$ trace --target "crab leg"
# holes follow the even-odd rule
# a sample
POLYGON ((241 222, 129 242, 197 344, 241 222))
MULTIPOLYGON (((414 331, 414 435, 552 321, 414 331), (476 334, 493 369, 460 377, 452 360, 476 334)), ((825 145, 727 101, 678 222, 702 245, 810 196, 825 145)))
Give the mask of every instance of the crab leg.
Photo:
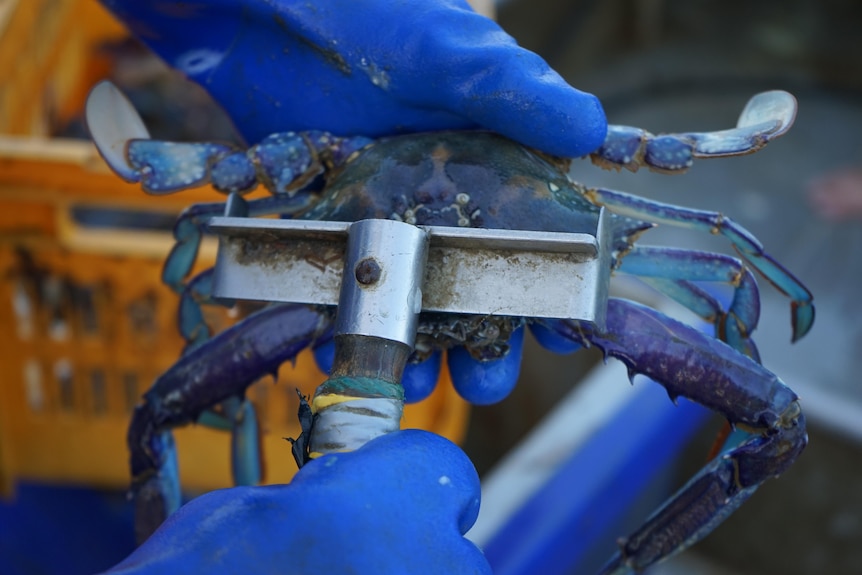
MULTIPOLYGON (((163 281, 176 289, 182 287, 178 316, 179 330, 187 342, 184 355, 204 344, 211 336, 200 306, 205 303, 216 303, 211 299, 212 283, 212 269, 205 270, 183 286, 181 274, 185 266, 185 275, 197 256, 204 225, 182 225, 182 216, 175 228, 175 236, 181 228, 187 231, 186 241, 178 240, 166 262, 163 271, 163 281)), ((222 402, 221 407, 225 412, 224 416, 209 409, 201 415, 200 423, 207 426, 231 431, 232 443, 231 457, 234 482, 239 485, 257 484, 261 475, 261 465, 258 450, 258 430, 256 413, 252 404, 241 397, 234 397, 222 402)), ((218 214, 246 215, 258 212, 268 213, 272 208, 282 208, 287 202, 300 203, 297 199, 285 196, 266 198, 248 203, 237 194, 231 193, 226 204, 211 204, 215 209, 205 211, 209 217, 218 214)))
MULTIPOLYGON (((274 195, 291 195, 304 188, 325 170, 325 164, 337 164, 344 161, 349 155, 368 144, 370 140, 363 138, 337 138, 325 132, 286 132, 272 134, 246 151, 241 151, 232 146, 213 142, 181 143, 146 139, 129 139, 125 144, 125 164, 110 166, 129 182, 139 182, 146 193, 161 195, 209 184, 222 193, 246 193, 261 183, 274 195)), ((100 142, 94 133, 94 140, 98 146, 100 142)))
POLYGON ((307 208, 314 201, 309 195, 273 196, 247 202, 237 194, 230 194, 227 203, 196 204, 183 211, 174 227, 175 243, 166 259, 162 272, 162 282, 181 294, 178 318, 180 332, 191 348, 196 347, 208 339, 209 333, 201 308, 201 304, 217 303, 211 298, 212 270, 205 270, 186 283, 184 281, 194 266, 207 224, 214 216, 227 215, 257 216, 275 214, 294 214, 307 208))
MULTIPOLYGON (((262 184, 275 196, 247 202, 246 215, 257 216, 274 214, 293 215, 308 208, 314 202, 310 192, 326 169, 344 164, 353 154, 370 143, 369 139, 360 137, 340 138, 319 131, 274 133, 246 151, 221 143, 181 143, 152 140, 141 118, 128 99, 110 82, 104 81, 95 86, 88 97, 86 105, 86 119, 95 145, 111 169, 128 182, 138 182, 150 194, 164 194, 209 183, 218 191, 232 196, 234 201, 242 200, 240 195, 262 184)), ((184 211, 175 225, 174 234, 177 242, 167 259, 163 272, 163 281, 179 293, 183 288, 182 280, 191 272, 207 222, 213 217, 223 215, 225 207, 220 203, 196 204, 184 211)))
POLYGON ((792 341, 798 340, 810 330, 814 320, 813 296, 808 290, 793 274, 764 251, 761 243, 747 230, 721 213, 690 209, 653 201, 620 192, 598 188, 581 190, 595 204, 608 207, 613 213, 653 223, 663 223, 672 226, 721 234, 730 240, 733 246, 742 258, 761 274, 781 292, 791 299, 792 341))
POLYGON ((220 410, 208 409, 198 417, 196 424, 218 430, 231 432, 231 471, 234 484, 243 486, 256 485, 260 483, 263 475, 263 470, 259 439, 260 433, 256 411, 253 404, 248 400, 239 395, 228 398, 220 403, 220 410))
POLYGON ((178 311, 178 322, 180 333, 187 343, 184 354, 206 342, 210 336, 210 329, 205 320, 202 309, 201 304, 211 302, 212 283, 214 268, 209 268, 195 276, 185 285, 180 300, 178 311))
POLYGON ((135 410, 127 437, 129 449, 132 480, 131 492, 137 513, 136 529, 139 542, 145 540, 179 504, 179 483, 170 429, 197 420, 201 414, 215 404, 244 394, 246 388, 266 373, 276 374, 280 365, 320 339, 324 339, 331 322, 327 312, 299 305, 275 305, 264 309, 218 335, 184 356, 170 369, 157 379, 135 410))
POLYGON ((649 518, 643 526, 621 542, 620 549, 602 571, 602 575, 613 575, 642 570, 700 540, 725 519, 767 479, 782 474, 799 455, 807 443, 804 419, 796 395, 768 370, 719 341, 647 307, 624 300, 611 299, 608 306, 606 332, 590 332, 588 327, 571 321, 547 321, 548 328, 583 345, 595 345, 606 354, 622 361, 632 374, 642 373, 665 387, 671 398, 686 397, 724 415, 732 423, 753 433, 747 440, 711 461, 649 518))
POLYGON ((759 320, 760 308, 759 290, 753 275, 738 259, 721 254, 660 247, 636 246, 619 260, 619 271, 634 275, 696 313, 706 320, 714 324, 717 337, 735 349, 759 361, 757 349, 750 337, 759 320), (732 303, 725 312, 717 300, 696 285, 691 281, 722 282, 731 285, 734 289, 732 303))
POLYGON ((263 468, 261 454, 260 433, 257 415, 253 404, 242 396, 235 396, 224 400, 221 404, 228 419, 231 423, 231 461, 232 477, 235 485, 245 486, 256 485, 261 481, 263 468))
MULTIPOLYGON (((231 460, 232 476, 236 485, 257 485, 262 477, 262 466, 260 450, 258 421, 254 406, 241 395, 228 398, 220 403, 221 412, 209 409, 202 413, 198 420, 201 425, 231 432, 231 460)), ((180 332, 187 342, 183 355, 189 353, 210 339, 210 330, 203 315, 201 305, 217 303, 211 298, 212 290, 213 269, 209 268, 197 275, 185 285, 181 295, 178 316, 180 332)), ((224 215, 248 215, 248 204, 238 193, 231 193, 224 207, 224 215)), ((217 302, 225 305, 231 305, 227 302, 217 302)))
MULTIPOLYGON (((760 363, 760 353, 755 343, 751 338, 751 331, 741 328, 739 320, 731 321, 731 316, 734 312, 729 310, 725 310, 721 303, 709 293, 697 285, 689 281, 650 277, 639 277, 641 281, 689 309, 706 321, 713 323, 715 327, 715 337, 726 343, 738 351, 760 363)), ((754 278, 746 268, 745 272, 748 277, 754 278)))
POLYGON ((127 97, 110 82, 102 81, 91 90, 86 103, 86 121, 95 145, 110 168, 127 182, 140 182, 144 190, 152 194, 165 194, 210 183, 222 193, 246 193, 261 183, 274 194, 290 194, 304 188, 329 165, 340 165, 353 153, 370 143, 369 139, 360 137, 338 138, 321 131, 274 133, 244 152, 234 146, 215 142, 183 143, 152 140, 141 118, 127 97))
POLYGON ((734 129, 713 132, 654 135, 642 129, 625 126, 610 125, 604 144, 590 156, 593 163, 605 168, 618 169, 625 168, 634 172, 643 166, 654 171, 668 173, 681 173, 688 169, 696 158, 705 158, 743 155, 753 153, 765 146, 768 142, 781 136, 791 127, 795 119, 797 106, 795 98, 791 94, 781 91, 771 91, 758 94, 751 98, 742 112, 734 129))
MULTIPOLYGON (((195 204, 184 210, 176 222, 173 233, 176 243, 167 258, 163 270, 162 281, 178 292, 182 292, 184 286, 183 281, 189 274, 194 264, 207 224, 213 217, 222 216, 225 212, 225 204, 221 202, 195 204)), ((314 201, 313 196, 306 194, 298 194, 294 196, 281 195, 262 198, 247 202, 247 214, 252 217, 275 214, 293 215, 307 209, 314 201)))

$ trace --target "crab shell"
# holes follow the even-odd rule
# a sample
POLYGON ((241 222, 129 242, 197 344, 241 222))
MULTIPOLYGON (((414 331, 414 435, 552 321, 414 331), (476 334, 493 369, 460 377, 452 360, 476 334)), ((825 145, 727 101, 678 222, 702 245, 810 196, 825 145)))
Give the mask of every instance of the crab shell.
MULTIPOLYGON (((300 217, 304 219, 351 222, 371 218, 390 218, 417 225, 472 227, 574 233, 595 233, 600 208, 589 201, 581 186, 571 181, 567 175, 570 160, 547 156, 493 133, 453 131, 388 138, 377 141, 361 150, 345 164, 331 173, 319 202, 300 217)), ((423 361, 436 349, 464 345, 474 358, 486 360, 500 357, 506 353, 511 333, 524 323, 524 319, 499 316, 460 316, 436 313, 423 313, 420 319, 413 361, 423 361)), ((611 216, 616 253, 627 250, 638 234, 653 225, 619 216, 611 216)))

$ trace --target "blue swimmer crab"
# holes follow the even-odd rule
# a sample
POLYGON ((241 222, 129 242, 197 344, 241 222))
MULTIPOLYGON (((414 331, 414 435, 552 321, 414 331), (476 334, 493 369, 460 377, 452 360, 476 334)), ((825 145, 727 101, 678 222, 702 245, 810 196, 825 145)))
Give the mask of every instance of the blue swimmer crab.
MULTIPOLYGON (((663 204, 620 192, 584 186, 567 177, 570 159, 551 157, 487 131, 425 133, 372 140, 313 132, 273 134, 246 151, 218 143, 181 144, 149 140, 146 129, 116 89, 104 83, 95 89, 88 105, 88 120, 98 146, 110 166, 127 181, 139 182, 147 193, 162 194, 208 183, 229 196, 227 212, 234 213, 238 202, 247 216, 274 214, 295 218, 346 221, 391 217, 411 224, 573 232, 593 230, 601 207, 611 211, 614 271, 635 275, 715 325, 714 338, 633 301, 610 298, 605 329, 573 320, 422 314, 413 362, 421 362, 445 349, 483 361, 510 361, 522 326, 527 324, 542 342, 549 339, 598 348, 624 363, 631 374, 644 374, 665 387, 670 397, 684 396, 722 414, 733 425, 751 433, 746 440, 708 463, 622 544, 602 574, 639 571, 703 538, 753 493, 762 482, 785 471, 807 444, 804 418, 796 394, 761 364, 751 335, 759 319, 759 294, 752 268, 791 299, 792 340, 805 336, 814 323, 812 294, 782 265, 770 257, 752 234, 722 214, 663 204), (741 257, 636 244, 637 237, 658 223, 723 235, 741 257), (733 287, 733 298, 727 309, 693 282, 724 282, 733 287), (261 184, 273 195, 245 202, 240 196, 261 184)), ((331 337, 331 310, 292 304, 271 305, 209 339, 197 303, 207 300, 207 273, 185 284, 210 217, 225 214, 224 203, 191 205, 180 217, 175 228, 176 245, 165 263, 164 280, 183 294, 180 327, 190 342, 189 351, 153 384, 134 413, 128 434, 133 490, 142 535, 150 533, 178 503, 178 490, 169 429, 195 421, 216 404, 241 400, 247 386, 306 348, 324 345, 331 337)), ((694 159, 751 154, 786 132, 795 118, 796 100, 788 93, 776 91, 758 94, 745 106, 736 128, 719 132, 654 135, 636 128, 611 125, 605 143, 589 157, 602 167, 684 172, 694 159)), ((467 397, 479 403, 489 397, 467 397)))

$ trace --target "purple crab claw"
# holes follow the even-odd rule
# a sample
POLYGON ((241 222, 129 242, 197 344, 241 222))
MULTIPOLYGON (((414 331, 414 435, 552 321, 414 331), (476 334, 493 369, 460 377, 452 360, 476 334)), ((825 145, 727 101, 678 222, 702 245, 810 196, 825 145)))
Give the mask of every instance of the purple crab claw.
POLYGON ((761 365, 721 341, 645 306, 624 300, 609 298, 605 330, 600 331, 582 323, 565 320, 543 321, 545 327, 563 337, 587 346, 594 345, 608 357, 620 360, 628 369, 630 377, 641 373, 664 387, 670 398, 685 397, 725 416, 731 424, 749 433, 741 443, 732 445, 709 462, 635 531, 619 541, 619 550, 601 571, 601 575, 624 575, 633 571, 638 573, 699 541, 730 515, 768 479, 779 476, 796 460, 807 444, 806 423, 797 395, 776 376, 761 365))
MULTIPOLYGON (((266 373, 275 373, 281 364, 292 359, 303 349, 331 338, 329 317, 327 313, 301 305, 273 305, 248 317, 245 322, 225 330, 184 355, 178 362, 156 380, 134 412, 127 436, 132 476, 131 496, 138 514, 136 529, 139 541, 146 539, 179 505, 179 480, 171 429, 198 420, 203 413, 214 405, 244 395, 246 388, 266 373)), ((257 468, 237 461, 234 469, 257 468)), ((249 446, 240 445, 237 454, 249 451, 249 446)))
POLYGON ((634 172, 643 166, 657 172, 676 173, 683 172, 691 166, 695 158, 705 158, 743 155, 756 152, 770 141, 783 135, 792 125, 796 117, 797 105, 795 97, 787 92, 776 90, 758 94, 750 99, 741 114, 734 129, 713 132, 654 135, 642 129, 625 126, 610 125, 605 143, 590 156, 594 164, 607 168, 619 169, 624 168, 634 172))

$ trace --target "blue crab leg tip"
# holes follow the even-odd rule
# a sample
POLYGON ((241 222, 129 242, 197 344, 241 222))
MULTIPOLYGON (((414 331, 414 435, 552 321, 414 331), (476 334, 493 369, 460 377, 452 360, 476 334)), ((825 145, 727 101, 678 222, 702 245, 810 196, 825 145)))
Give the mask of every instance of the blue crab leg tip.
POLYGON ((735 245, 741 256, 778 290, 791 299, 791 305, 792 341, 796 341, 806 335, 813 325, 815 317, 815 310, 812 302, 813 298, 811 293, 798 278, 771 256, 765 253, 755 254, 746 252, 735 245))
POLYGON ((815 305, 806 302, 800 303, 795 302, 791 302, 792 314, 792 341, 794 343, 806 335, 812 327, 815 319, 815 305))
POLYGON ((88 96, 85 107, 85 121, 94 143, 109 167, 127 182, 140 182, 140 173, 130 162, 127 155, 127 142, 136 139, 149 139, 150 136, 142 120, 126 96, 111 82, 103 81, 96 85, 88 96))
POLYGON ((777 126, 768 133, 768 139, 777 138, 784 134, 794 123, 798 107, 796 98, 788 92, 780 90, 774 90, 761 93, 754 96, 749 100, 742 112, 737 123, 737 128, 744 128, 770 122, 775 122, 777 126))
POLYGON ((759 364, 762 363, 760 354, 757 346, 754 341, 750 339, 747 339, 740 343, 739 347, 739 351, 745 355, 749 357, 759 364))
POLYGON ((262 478, 262 462, 259 425, 254 406, 248 401, 242 401, 238 408, 233 415, 233 425, 231 447, 231 461, 232 473, 235 485, 241 485, 246 486, 259 484, 262 478))
POLYGON ((593 162, 600 167, 636 171, 641 167, 664 173, 681 173, 691 166, 694 158, 705 158, 743 155, 758 151, 770 141, 783 135, 792 125, 795 119, 797 106, 795 98, 789 93, 781 91, 771 91, 756 95, 749 100, 738 120, 735 128, 721 131, 657 135, 632 127, 612 125, 608 127, 607 139, 598 150, 590 155, 593 162))
MULTIPOLYGON (((135 508, 135 527, 136 537, 139 543, 147 539, 166 518, 179 509, 182 503, 178 468, 176 445, 169 430, 151 435, 148 443, 159 463, 158 468, 150 468, 138 474, 133 468, 133 481, 130 495, 135 508)), ((147 424, 146 417, 140 418, 143 413, 136 410, 139 423, 147 424)), ((141 449, 132 449, 133 457, 141 455, 141 449)))

